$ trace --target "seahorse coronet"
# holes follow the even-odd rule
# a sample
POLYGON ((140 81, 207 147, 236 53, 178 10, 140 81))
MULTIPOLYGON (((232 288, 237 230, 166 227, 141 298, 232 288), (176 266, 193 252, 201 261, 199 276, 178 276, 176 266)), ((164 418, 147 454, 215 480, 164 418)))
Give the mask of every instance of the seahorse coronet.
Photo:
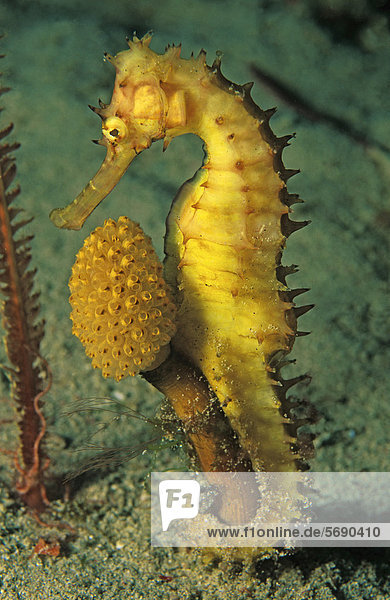
POLYGON ((174 295, 177 331, 171 346, 204 374, 256 470, 289 471, 303 468, 302 459, 311 451, 311 440, 297 429, 309 420, 302 419, 297 427, 289 426, 294 419, 280 373, 281 367, 297 336, 297 319, 304 310, 295 308, 294 297, 303 290, 289 290, 285 277, 297 270, 295 265, 281 266, 281 255, 290 234, 306 225, 308 221, 294 222, 289 217, 292 205, 301 201, 297 195, 288 193, 286 182, 300 170, 285 168, 281 154, 293 136, 275 137, 269 122, 276 109, 262 110, 251 97, 252 84, 237 85, 225 78, 221 72, 221 57, 219 53, 211 66, 207 66, 205 50, 187 59, 180 58, 180 46, 171 46, 161 55, 149 48, 151 37, 149 33, 143 38, 129 41, 129 49, 109 58, 117 71, 111 102, 101 110, 107 155, 101 169, 70 206, 54 212, 53 220, 61 227, 79 228, 90 213, 115 185, 136 155, 158 140, 164 140, 164 150, 174 137, 188 133, 198 135, 205 142, 205 160, 193 177, 182 185, 174 200, 168 217, 165 244, 164 276, 174 295), (112 119, 124 124, 124 136, 107 135, 112 119))

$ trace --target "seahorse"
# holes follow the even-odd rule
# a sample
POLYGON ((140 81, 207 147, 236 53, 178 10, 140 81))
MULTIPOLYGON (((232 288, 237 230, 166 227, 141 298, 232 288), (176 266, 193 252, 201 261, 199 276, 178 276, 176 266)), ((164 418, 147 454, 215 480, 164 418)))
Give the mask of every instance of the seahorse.
POLYGON ((297 430, 310 419, 307 415, 298 420, 294 418, 295 401, 286 398, 286 392, 301 376, 285 382, 279 372, 297 336, 297 318, 312 306, 295 307, 294 298, 307 289, 288 290, 285 277, 296 268, 281 266, 281 257, 288 235, 309 223, 290 221, 289 214, 293 204, 302 200, 287 191, 286 181, 298 171, 284 168, 282 152, 292 136, 275 137, 269 123, 275 109, 261 110, 250 97, 252 82, 241 86, 228 81, 221 73, 219 54, 210 67, 204 50, 188 59, 180 58, 181 46, 169 46, 161 56, 150 49, 151 34, 142 37, 128 40, 129 50, 105 57, 117 70, 111 102, 92 109, 101 117, 103 136, 99 143, 107 149, 106 157, 100 169, 75 200, 66 208, 53 211, 50 218, 60 228, 80 229, 87 217, 116 184, 135 157, 157 140, 164 140, 164 151, 174 137, 188 133, 198 135, 204 141, 205 157, 202 165, 192 178, 183 184, 173 201, 167 220, 165 247, 164 277, 172 289, 178 310, 176 320, 177 332, 171 342, 173 349, 204 374, 256 471, 293 471, 305 468, 305 458, 312 449, 312 437, 297 430))

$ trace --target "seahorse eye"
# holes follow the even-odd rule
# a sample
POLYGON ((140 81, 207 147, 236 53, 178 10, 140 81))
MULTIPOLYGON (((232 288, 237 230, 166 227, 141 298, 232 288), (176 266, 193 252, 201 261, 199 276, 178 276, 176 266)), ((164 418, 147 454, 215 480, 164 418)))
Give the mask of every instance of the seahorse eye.
POLYGON ((118 117, 109 117, 104 121, 102 129, 104 135, 111 143, 115 143, 125 138, 128 132, 126 125, 123 120, 118 117))

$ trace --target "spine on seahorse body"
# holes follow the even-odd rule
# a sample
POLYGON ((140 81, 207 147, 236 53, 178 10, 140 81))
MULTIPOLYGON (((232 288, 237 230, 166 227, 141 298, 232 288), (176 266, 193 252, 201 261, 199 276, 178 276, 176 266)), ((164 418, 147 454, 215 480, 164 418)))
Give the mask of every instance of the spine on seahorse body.
POLYGON ((250 97, 251 84, 239 86, 225 79, 221 74, 219 57, 210 68, 206 63, 204 51, 188 60, 180 58, 180 47, 171 47, 161 56, 149 49, 149 35, 129 42, 130 50, 108 58, 116 67, 116 79, 111 103, 95 110, 103 120, 103 144, 107 149, 107 157, 97 175, 69 207, 55 211, 52 219, 60 227, 79 228, 87 216, 119 179, 127 162, 157 139, 164 139, 164 150, 173 137, 187 133, 197 134, 205 143, 206 156, 202 166, 192 179, 184 184, 175 198, 167 220, 165 278, 172 288, 178 308, 177 333, 172 342, 176 352, 184 356, 205 375, 256 470, 287 471, 303 468, 302 458, 310 451, 311 439, 296 432, 308 419, 293 420, 294 401, 286 399, 286 391, 296 380, 283 381, 279 372, 284 357, 291 349, 297 333, 297 317, 311 307, 294 308, 293 298, 304 290, 288 290, 284 276, 295 269, 281 266, 281 256, 287 236, 307 223, 291 222, 288 216, 291 205, 300 201, 296 195, 287 193, 286 180, 297 171, 285 169, 281 155, 291 136, 277 138, 270 129, 269 120, 274 111, 262 111, 250 97))

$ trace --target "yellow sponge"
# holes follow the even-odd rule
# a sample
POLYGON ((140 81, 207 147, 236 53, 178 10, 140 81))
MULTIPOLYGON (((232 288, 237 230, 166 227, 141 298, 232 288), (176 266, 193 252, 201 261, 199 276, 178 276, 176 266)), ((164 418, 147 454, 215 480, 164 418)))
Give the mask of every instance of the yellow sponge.
POLYGON ((133 375, 160 364, 161 349, 168 344, 176 329, 174 324, 176 309, 171 299, 170 291, 162 276, 162 266, 153 248, 151 240, 138 225, 126 217, 120 217, 117 222, 111 219, 106 220, 103 227, 96 228, 85 241, 77 256, 69 283, 72 310, 73 332, 81 341, 95 368, 100 368, 104 377, 113 377, 118 381, 127 375, 133 375))

